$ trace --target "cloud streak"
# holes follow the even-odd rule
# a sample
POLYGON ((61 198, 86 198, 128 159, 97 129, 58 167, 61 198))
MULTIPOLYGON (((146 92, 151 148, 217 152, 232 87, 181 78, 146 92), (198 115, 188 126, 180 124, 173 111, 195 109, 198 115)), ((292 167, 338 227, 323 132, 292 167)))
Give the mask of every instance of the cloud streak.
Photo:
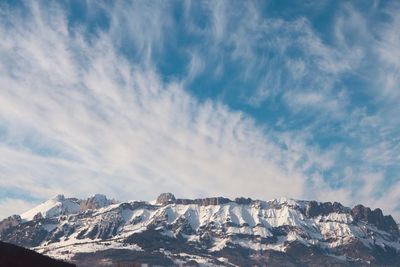
MULTIPOLYGON (((370 96, 382 95, 381 102, 390 103, 387 92, 395 98, 398 67, 389 55, 398 48, 394 47, 397 21, 395 12, 386 12, 394 19, 380 26, 385 30, 377 35, 369 33, 366 20, 357 9, 349 5, 340 6, 341 13, 333 19, 334 35, 330 41, 319 34, 310 20, 304 16, 288 19, 264 15, 257 3, 225 2, 186 2, 182 5, 160 4, 149 1, 138 1, 127 5, 120 2, 109 5, 87 2, 86 23, 75 22, 61 4, 51 4, 48 8, 35 2, 23 7, 8 6, 0 12, 0 114, 0 187, 5 192, 17 191, 26 193, 25 199, 11 194, 1 197, 0 207, 6 207, 15 198, 19 204, 16 213, 30 205, 28 199, 45 199, 59 193, 81 197, 100 192, 121 199, 153 199, 162 191, 171 191, 182 197, 197 197, 215 195, 234 197, 241 195, 265 199, 281 196, 322 200, 341 200, 348 206, 360 202, 398 214, 398 177, 394 174, 398 169, 399 141, 396 135, 400 129, 398 120, 386 118, 386 114, 394 114, 395 107, 383 107, 369 99, 363 102, 356 99, 362 89, 345 82, 346 77, 367 77, 371 70, 367 55, 373 55, 391 74, 386 75, 380 70, 375 84, 386 88, 383 93, 369 87, 362 93, 370 96), (93 29, 87 21, 103 13, 105 23, 93 29), (355 41, 349 37, 356 29, 363 29, 355 41), (367 47, 357 40, 372 40, 367 47), (383 197, 382 192, 388 188, 390 193, 383 197), (21 8, 27 11, 22 17, 21 8)), ((9 215, 10 209, 4 210, 0 217, 9 215)))
POLYGON ((130 63, 116 52, 108 34, 102 34, 90 43, 85 42, 83 37, 69 32, 62 15, 55 27, 45 23, 36 5, 31 7, 32 17, 26 21, 18 17, 10 19, 11 27, 2 27, 2 36, 9 36, 1 46, 1 51, 8 56, 0 61, 2 67, 0 107, 1 123, 6 130, 2 134, 0 169, 1 173, 0 188, 17 188, 29 194, 46 198, 58 192, 82 196, 100 191, 122 198, 150 199, 162 191, 172 191, 183 197, 211 195, 250 195, 262 198, 268 198, 282 195, 301 196, 304 178, 295 165, 295 159, 287 161, 285 153, 242 113, 232 111, 222 104, 209 102, 201 103, 190 97, 178 83, 163 83, 157 74, 146 66, 130 63), (11 35, 12 31, 20 34, 11 35))

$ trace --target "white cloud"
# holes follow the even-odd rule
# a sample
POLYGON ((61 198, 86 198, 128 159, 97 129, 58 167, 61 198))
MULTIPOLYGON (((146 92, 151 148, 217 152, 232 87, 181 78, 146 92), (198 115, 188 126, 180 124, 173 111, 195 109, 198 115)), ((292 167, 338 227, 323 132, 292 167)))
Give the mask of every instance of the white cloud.
POLYGON ((397 107, 398 100, 400 99, 400 91, 399 87, 400 81, 400 32, 400 17, 399 13, 400 7, 399 5, 394 5, 387 11, 387 15, 390 17, 390 21, 382 26, 380 31, 377 33, 378 37, 376 48, 379 60, 381 61, 380 68, 377 78, 379 83, 378 84, 379 88, 375 88, 384 98, 388 102, 395 102, 397 107))
POLYGON ((190 61, 188 65, 188 69, 187 71, 188 73, 186 77, 186 82, 190 82, 194 79, 204 71, 205 66, 204 62, 199 54, 195 52, 190 52, 190 61))
POLYGON ((88 43, 78 34, 72 35, 67 31, 64 18, 55 24, 44 23, 42 13, 34 11, 32 19, 10 18, 11 27, 1 24, 1 36, 8 36, 0 46, 0 52, 8 57, 0 59, 0 66, 4 71, 0 79, 0 121, 7 131, 3 134, 0 150, 0 188, 16 188, 40 198, 47 198, 61 192, 70 195, 84 196, 98 192, 104 192, 116 198, 150 199, 163 191, 171 191, 182 197, 214 195, 236 196, 243 195, 266 199, 282 195, 297 197, 302 195, 305 180, 301 170, 293 159, 247 117, 239 112, 233 112, 221 104, 209 102, 199 103, 177 84, 161 82, 157 74, 147 66, 144 70, 140 65, 132 64, 116 53, 112 42, 107 34, 99 34, 98 38, 88 43))

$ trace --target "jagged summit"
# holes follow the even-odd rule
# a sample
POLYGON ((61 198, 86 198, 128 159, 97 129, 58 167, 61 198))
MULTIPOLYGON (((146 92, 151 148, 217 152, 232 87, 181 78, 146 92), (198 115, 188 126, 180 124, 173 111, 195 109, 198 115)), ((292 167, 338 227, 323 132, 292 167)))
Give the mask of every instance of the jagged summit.
POLYGON ((108 199, 105 195, 101 194, 96 194, 90 197, 85 200, 81 200, 80 203, 80 210, 81 212, 87 210, 93 210, 105 207, 112 204, 116 204, 118 202, 117 201, 110 199, 108 199))
POLYGON ((161 205, 176 204, 181 205, 179 204, 186 205, 190 204, 205 205, 214 205, 225 204, 233 201, 229 199, 222 197, 201 198, 195 199, 178 199, 171 193, 163 193, 158 196, 158 197, 156 201, 156 204, 161 205))
POLYGON ((64 195, 58 195, 51 199, 50 199, 34 208, 22 214, 21 213, 21 218, 27 221, 32 220, 36 217, 41 217, 45 218, 58 216, 62 214, 74 214, 79 212, 79 203, 78 199, 74 198, 65 198, 64 195))
POLYGON ((63 197, 49 200, 21 216, 14 216, 0 222, 0 238, 5 241, 32 248, 42 253, 62 259, 68 259, 78 263, 82 260, 95 267, 103 257, 118 263, 120 259, 143 259, 142 263, 157 265, 170 265, 195 261, 208 266, 231 265, 259 265, 267 261, 277 261, 271 266, 310 266, 311 262, 326 266, 363 266, 372 264, 376 266, 395 266, 400 260, 399 228, 391 215, 384 215, 380 209, 372 210, 361 205, 349 208, 338 203, 309 201, 281 198, 265 201, 241 197, 233 199, 218 197, 191 199, 176 198, 172 193, 162 193, 155 202, 135 201, 116 203, 103 195, 95 195, 84 200, 63 197), (42 216, 31 215, 36 213, 42 216))
POLYGON ((157 197, 156 204, 164 205, 172 203, 174 203, 176 199, 174 195, 171 193, 162 193, 157 197))

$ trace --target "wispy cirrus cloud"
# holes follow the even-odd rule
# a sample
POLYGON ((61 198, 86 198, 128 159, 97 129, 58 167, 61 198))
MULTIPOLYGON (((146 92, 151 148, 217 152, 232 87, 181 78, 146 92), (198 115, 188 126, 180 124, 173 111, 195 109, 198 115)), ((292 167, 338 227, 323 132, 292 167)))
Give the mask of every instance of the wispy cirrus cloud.
MULTIPOLYGON (((32 199, 44 199, 59 193, 81 197, 100 192, 122 199, 151 199, 163 191, 171 191, 182 197, 221 195, 232 197, 240 195, 266 199, 278 196, 337 201, 350 205, 360 202, 398 214, 398 188, 399 122, 394 116, 398 110, 395 104, 398 74, 396 36, 398 23, 395 6, 361 8, 355 4, 338 4, 332 16, 328 5, 305 5, 304 10, 329 13, 331 28, 325 33, 307 12, 289 18, 279 14, 271 5, 257 2, 210 2, 158 3, 150 1, 99 3, 89 1, 82 5, 81 15, 74 13, 70 3, 52 3, 47 6, 37 3, 29 3, 22 6, 3 4, 0 15, 0 114, 0 185, 4 192, 25 192, 25 198, 11 194, 1 195, 1 208, 14 199, 20 201, 20 209, 27 207, 32 199), (373 29, 367 14, 383 14, 391 19, 379 21, 373 29)), ((7 216, 10 211, 6 209, 0 216, 7 216)))
POLYGON ((282 195, 301 196, 304 185, 303 174, 296 164, 297 158, 289 158, 288 151, 283 150, 243 113, 233 111, 222 104, 209 101, 200 103, 186 92, 178 83, 163 83, 157 74, 145 64, 130 62, 116 50, 108 32, 100 33, 89 42, 77 33, 70 34, 64 14, 55 6, 53 11, 59 12, 57 24, 46 24, 47 15, 39 12, 42 7, 32 3, 30 18, 3 16, 1 35, 7 37, 0 47, 1 53, 8 56, 1 59, 2 73, 1 78, 0 117, 2 126, 5 130, 2 134, 0 167, 1 171, 0 187, 5 188, 17 188, 31 195, 47 198, 58 192, 82 196, 100 191, 122 198, 138 198, 148 199, 154 197, 161 191, 172 191, 182 196, 221 195, 234 196, 238 194, 266 198, 282 195))

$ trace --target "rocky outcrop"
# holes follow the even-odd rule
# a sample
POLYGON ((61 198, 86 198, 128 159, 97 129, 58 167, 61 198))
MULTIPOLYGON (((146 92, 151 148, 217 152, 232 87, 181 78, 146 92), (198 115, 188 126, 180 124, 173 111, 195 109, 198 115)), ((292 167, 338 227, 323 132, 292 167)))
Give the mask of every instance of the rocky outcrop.
POLYGON ((13 215, 9 217, 0 222, 0 234, 4 231, 12 227, 19 225, 22 221, 21 217, 18 215, 13 215))
POLYGON ((97 209, 116 203, 116 201, 108 199, 107 198, 105 195, 99 194, 97 194, 85 200, 82 200, 80 203, 80 211, 93 210, 97 209))
POLYGON ((377 228, 388 232, 397 236, 399 236, 399 229, 396 223, 391 215, 388 215, 384 216, 381 209, 378 208, 374 210, 372 210, 369 208, 362 205, 356 205, 351 211, 351 213, 355 222, 361 221, 375 225, 377 228))
POLYGON ((204 206, 213 205, 220 205, 232 202, 230 199, 222 197, 216 197, 197 199, 176 199, 174 195, 171 193, 163 193, 161 194, 160 194, 156 201, 156 204, 161 205, 173 204, 186 205, 192 204, 204 206))
POLYGON ((33 218, 33 220, 38 220, 43 219, 43 216, 41 212, 38 212, 33 218))
POLYGON ((19 246, 28 247, 33 247, 37 246, 43 242, 49 236, 49 232, 44 229, 42 224, 44 220, 35 220, 37 221, 22 222, 0 232, 0 240, 8 242, 19 246))
POLYGON ((234 202, 241 205, 248 205, 254 202, 251 198, 247 198, 241 197, 239 198, 235 198, 235 201, 234 202))
POLYGON ((321 203, 314 201, 309 201, 306 207, 304 212, 306 216, 310 217, 314 217, 327 215, 331 213, 342 213, 351 214, 353 218, 355 224, 360 221, 374 225, 379 229, 386 231, 396 236, 399 236, 399 229, 396 223, 391 215, 384 216, 381 209, 377 208, 378 209, 372 210, 362 205, 358 205, 351 209, 343 206, 337 202, 332 203, 330 202, 321 203))
POLYGON ((192 199, 178 199, 174 202, 177 204, 181 204, 184 205, 193 204, 202 206, 215 205, 221 205, 226 204, 233 201, 229 199, 221 197, 210 197, 212 198, 192 199))
POLYGON ((159 195, 156 201, 156 204, 163 205, 172 204, 170 203, 175 203, 176 199, 174 195, 171 193, 163 193, 159 195))
POLYGON ((305 215, 309 217, 314 217, 322 215, 327 215, 334 212, 339 213, 349 213, 350 209, 343 206, 340 203, 336 202, 333 203, 329 202, 322 203, 314 201, 310 201, 306 207, 305 211, 305 215))

